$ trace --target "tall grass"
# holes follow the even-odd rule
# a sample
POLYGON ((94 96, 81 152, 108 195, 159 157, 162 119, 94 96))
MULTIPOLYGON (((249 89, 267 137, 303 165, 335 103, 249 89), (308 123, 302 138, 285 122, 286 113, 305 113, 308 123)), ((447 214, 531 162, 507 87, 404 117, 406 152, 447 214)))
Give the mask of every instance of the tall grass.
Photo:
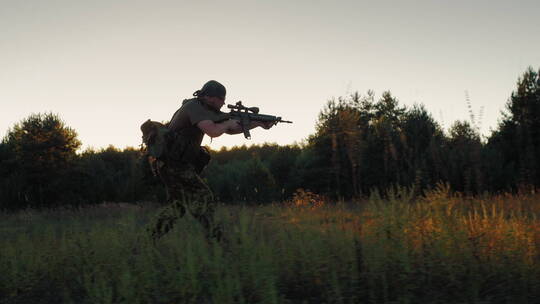
POLYGON ((220 206, 216 216, 225 226, 225 239, 221 242, 207 241, 201 228, 190 216, 180 220, 174 230, 155 245, 146 236, 145 227, 156 208, 148 206, 110 205, 76 211, 39 212, 31 211, 0 215, 0 303, 509 303, 532 303, 540 297, 540 196, 495 196, 480 198, 469 198, 451 194, 446 187, 441 187, 417 199, 407 190, 393 191, 383 196, 375 195, 364 201, 348 203, 331 203, 308 192, 299 192, 291 202, 261 207, 220 206))

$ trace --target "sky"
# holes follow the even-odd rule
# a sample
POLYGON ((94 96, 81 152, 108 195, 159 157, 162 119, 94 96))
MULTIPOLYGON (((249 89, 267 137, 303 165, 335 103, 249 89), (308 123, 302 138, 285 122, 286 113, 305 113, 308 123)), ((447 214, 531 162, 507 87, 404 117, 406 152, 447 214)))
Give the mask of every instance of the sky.
POLYGON ((33 113, 57 113, 68 126, 76 130, 84 148, 137 147, 141 141, 140 125, 147 119, 167 122, 178 107, 208 80, 215 79, 227 87, 227 104, 240 100, 246 105, 259 107, 261 113, 280 116, 295 123, 278 125, 269 130, 257 129, 252 131, 252 140, 247 140, 241 135, 224 135, 210 141, 208 137, 202 142, 213 149, 245 144, 277 143, 282 145, 301 142, 314 132, 318 115, 329 99, 373 89, 378 99, 387 89, 404 105, 422 104, 440 124, 447 128, 456 120, 468 120, 467 94, 476 116, 482 112, 481 131, 486 136, 496 127, 502 111, 518 80, 528 67, 540 69, 540 17, 540 1, 517 0, 513 1, 437 1, 349 1, 293 0, 211 1, 148 1, 0 0, 0 136, 4 136, 13 125, 33 113))

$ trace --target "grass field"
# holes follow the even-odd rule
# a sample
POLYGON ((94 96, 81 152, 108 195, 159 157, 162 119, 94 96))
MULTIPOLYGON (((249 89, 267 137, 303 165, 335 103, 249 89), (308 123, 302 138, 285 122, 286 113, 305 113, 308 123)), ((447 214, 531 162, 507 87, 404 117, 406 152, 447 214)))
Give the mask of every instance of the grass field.
POLYGON ((216 216, 225 226, 225 239, 220 243, 206 240, 197 222, 189 217, 182 219, 171 233, 154 245, 146 236, 145 226, 158 209, 150 205, 107 204, 76 211, 29 211, 0 215, 0 303, 540 303, 540 195, 505 195, 473 198, 451 195, 444 186, 417 199, 404 190, 349 203, 335 203, 305 192, 299 192, 291 202, 258 207, 220 206, 216 216))

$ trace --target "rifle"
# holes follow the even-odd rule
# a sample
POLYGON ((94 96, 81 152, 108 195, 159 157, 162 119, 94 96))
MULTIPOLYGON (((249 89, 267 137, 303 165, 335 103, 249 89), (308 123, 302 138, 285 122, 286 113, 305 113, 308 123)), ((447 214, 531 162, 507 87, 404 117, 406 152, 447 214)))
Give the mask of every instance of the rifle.
POLYGON ((292 121, 281 120, 283 118, 275 116, 263 114, 259 114, 259 107, 247 107, 243 105, 241 101, 237 101, 235 105, 227 105, 227 107, 232 110, 228 113, 223 113, 221 120, 234 119, 239 121, 246 139, 250 139, 251 137, 249 130, 249 127, 252 121, 282 123, 292 123, 292 121))

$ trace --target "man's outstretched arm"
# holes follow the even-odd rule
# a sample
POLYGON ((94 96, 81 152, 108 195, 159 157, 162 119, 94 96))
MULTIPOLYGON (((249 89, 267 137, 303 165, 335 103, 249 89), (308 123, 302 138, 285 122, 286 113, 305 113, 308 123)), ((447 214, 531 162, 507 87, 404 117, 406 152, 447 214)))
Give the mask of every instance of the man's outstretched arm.
MULTIPOLYGON (((238 134, 243 132, 242 128, 238 120, 231 119, 218 123, 216 123, 210 120, 204 120, 197 123, 197 127, 210 137, 218 137, 225 133, 232 135, 233 134, 238 134)), ((258 127, 262 127, 268 129, 272 127, 274 123, 268 123, 262 122, 252 121, 249 127, 251 129, 258 127)))

